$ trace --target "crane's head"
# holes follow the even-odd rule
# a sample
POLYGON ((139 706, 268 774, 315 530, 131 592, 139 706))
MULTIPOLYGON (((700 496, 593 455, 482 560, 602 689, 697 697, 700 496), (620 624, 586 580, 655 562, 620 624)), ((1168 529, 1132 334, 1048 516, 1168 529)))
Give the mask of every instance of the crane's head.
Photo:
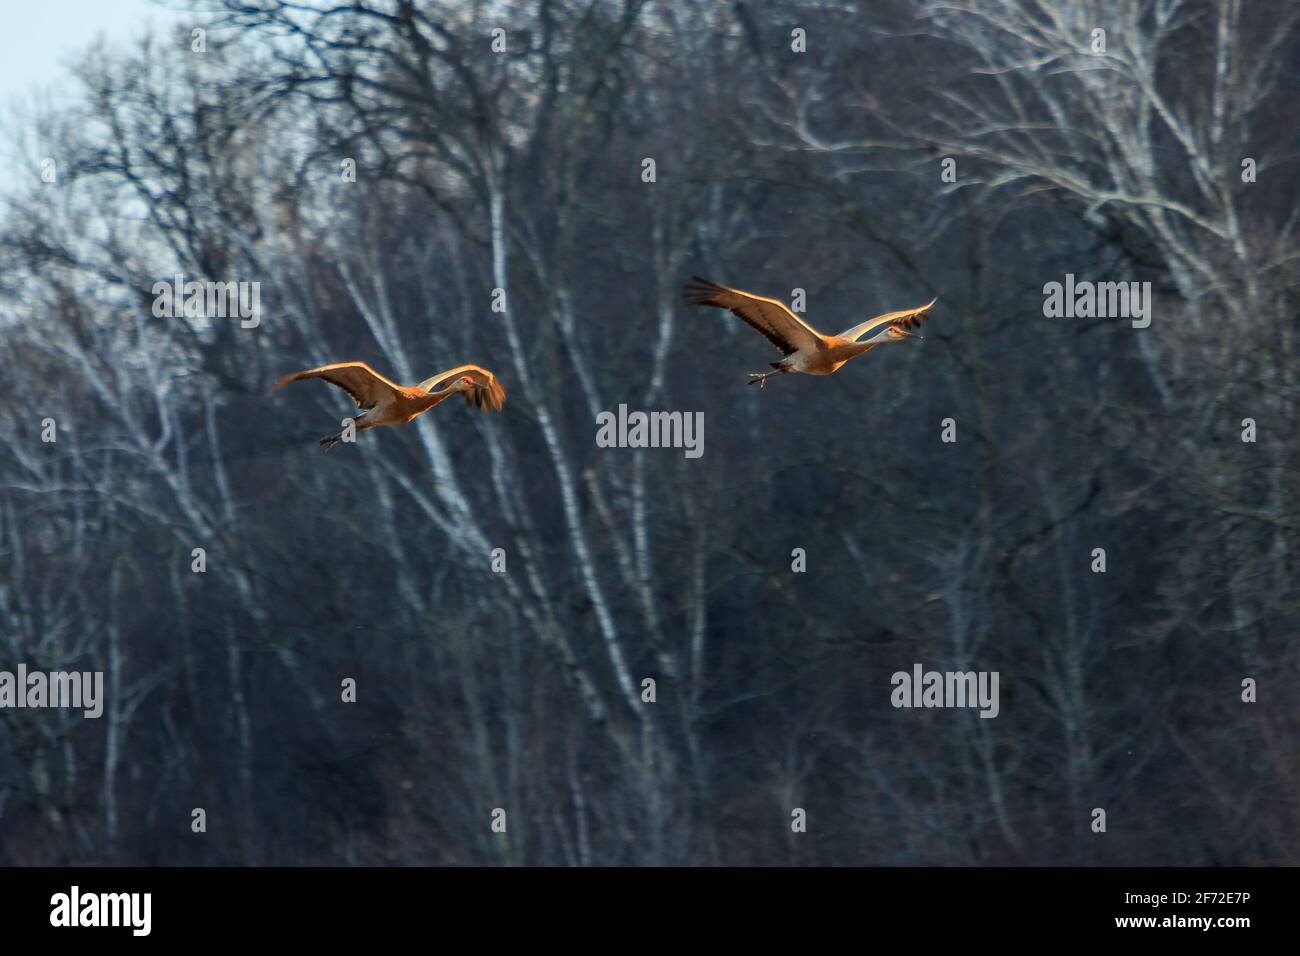
POLYGON ((465 392, 473 390, 477 385, 471 376, 465 375, 460 377, 457 381, 456 387, 458 391, 465 392))
POLYGON ((912 338, 920 340, 924 340, 924 337, 907 331, 897 324, 892 324, 886 331, 886 341, 892 342, 901 341, 906 338, 912 338))

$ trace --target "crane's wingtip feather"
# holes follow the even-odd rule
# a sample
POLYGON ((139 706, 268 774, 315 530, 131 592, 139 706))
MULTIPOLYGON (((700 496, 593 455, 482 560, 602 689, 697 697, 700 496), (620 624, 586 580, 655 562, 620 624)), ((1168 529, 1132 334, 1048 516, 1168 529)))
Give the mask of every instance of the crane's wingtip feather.
POLYGON ((688 305, 718 305, 712 300, 719 294, 727 291, 726 287, 697 275, 693 275, 691 281, 683 287, 683 302, 688 305))
POLYGON ((500 411, 505 403, 506 395, 504 388, 500 383, 491 373, 488 373, 489 381, 465 393, 466 402, 483 411, 500 411))

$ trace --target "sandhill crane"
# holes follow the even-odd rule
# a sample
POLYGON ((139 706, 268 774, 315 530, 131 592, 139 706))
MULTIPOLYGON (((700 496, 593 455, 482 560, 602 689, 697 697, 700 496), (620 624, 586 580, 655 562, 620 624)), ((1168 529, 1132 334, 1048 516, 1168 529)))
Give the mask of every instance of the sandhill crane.
MULTIPOLYGON (((463 393, 468 403, 481 409, 500 410, 504 402, 506 392, 492 373, 476 365, 464 365, 442 372, 414 386, 402 386, 377 373, 364 362, 341 362, 283 376, 275 385, 277 390, 290 382, 311 378, 320 378, 346 391, 366 413, 354 419, 356 432, 380 426, 405 424, 455 394, 463 393)), ((320 443, 328 452, 343 439, 343 432, 320 439, 320 443)))
POLYGON ((751 373, 751 383, 762 387, 769 376, 781 373, 799 372, 815 375, 830 375, 850 359, 884 343, 898 341, 908 337, 921 338, 908 331, 928 319, 928 312, 938 298, 921 307, 882 314, 832 336, 822 334, 802 320, 782 302, 728 287, 695 276, 685 288, 685 302, 690 305, 718 307, 729 310, 771 341, 786 357, 770 364, 775 372, 751 373), (858 341, 865 335, 883 325, 888 327, 865 341, 858 341))

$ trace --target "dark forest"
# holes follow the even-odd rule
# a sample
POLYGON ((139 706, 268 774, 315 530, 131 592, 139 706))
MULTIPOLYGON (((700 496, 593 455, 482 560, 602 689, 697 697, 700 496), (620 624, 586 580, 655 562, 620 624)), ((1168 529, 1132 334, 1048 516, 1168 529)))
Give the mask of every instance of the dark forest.
POLYGON ((2 130, 11 155, 0 237, 0 670, 101 671, 104 712, 0 707, 0 863, 175 865, 1234 865, 1300 863, 1300 461, 1295 432, 1300 389, 1300 4, 1205 0, 898 0, 794 3, 622 0, 499 2, 212 0, 124 46, 95 46, 68 69, 63 99, 2 130), (684 305, 682 287, 694 274, 789 303, 825 332, 938 298, 922 335, 859 358, 829 377, 790 375, 747 387, 779 354, 731 314, 684 305), (344 393, 313 381, 271 392, 280 375, 347 359, 409 384, 465 362, 493 369, 509 396, 498 414, 451 401, 405 426, 370 430, 326 453, 316 443, 355 410, 344 393), (999 674, 999 712, 895 706, 893 675, 914 669, 999 674), (702 453, 598 444, 598 417, 619 408, 701 415, 702 453), (157 284, 180 281, 258 283, 257 318, 157 313, 157 284), (1054 310, 1050 285, 1144 289, 1141 315, 1107 314, 1118 298, 1054 310))

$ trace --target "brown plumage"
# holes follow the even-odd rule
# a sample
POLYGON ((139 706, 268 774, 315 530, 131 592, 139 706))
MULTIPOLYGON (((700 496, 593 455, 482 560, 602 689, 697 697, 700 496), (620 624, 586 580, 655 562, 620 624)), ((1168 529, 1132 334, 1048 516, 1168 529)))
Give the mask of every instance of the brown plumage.
MULTIPOLYGON (((380 426, 405 424, 455 394, 464 394, 467 403, 484 410, 500 410, 505 400, 505 391, 492 372, 475 365, 463 365, 438 374, 414 386, 402 386, 379 374, 364 362, 341 362, 286 375, 275 384, 277 390, 290 382, 311 378, 319 378, 346 391, 366 414, 354 418, 356 432, 380 426)), ((329 451, 343 439, 341 433, 320 439, 320 444, 329 451)))
POLYGON ((929 318, 929 311, 937 299, 922 307, 882 314, 833 336, 824 335, 809 325, 780 301, 724 286, 696 276, 684 289, 686 304, 727 309, 763 335, 786 356, 782 361, 770 363, 776 372, 751 373, 751 384, 762 386, 769 375, 794 372, 817 375, 830 375, 850 359, 879 345, 914 336, 910 331, 929 318), (859 341, 863 335, 882 326, 886 327, 867 341, 859 341))

